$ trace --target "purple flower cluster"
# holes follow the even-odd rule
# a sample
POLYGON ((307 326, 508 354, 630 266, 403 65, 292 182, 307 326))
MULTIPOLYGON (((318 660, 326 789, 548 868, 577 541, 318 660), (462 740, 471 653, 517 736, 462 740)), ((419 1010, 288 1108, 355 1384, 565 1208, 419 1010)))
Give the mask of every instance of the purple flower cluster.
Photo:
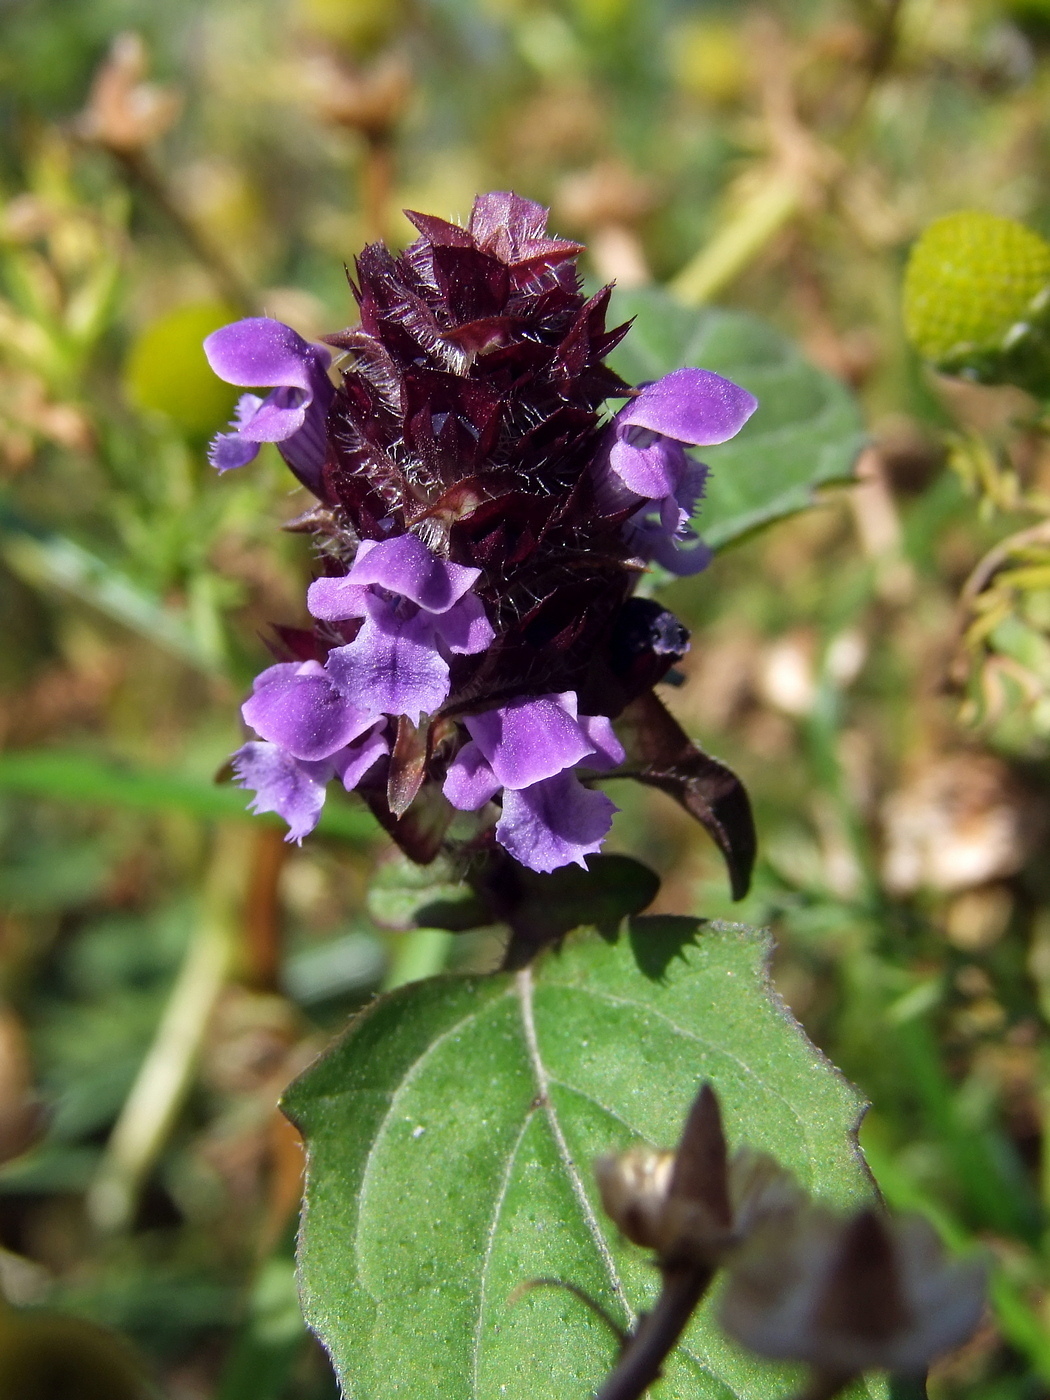
POLYGON ((573 770, 580 766, 597 772, 615 768, 626 757, 607 717, 577 715, 577 694, 572 692, 522 699, 463 719, 470 738, 450 764, 443 788, 446 798, 459 810, 476 811, 502 792, 502 813, 495 829, 496 840, 520 863, 536 871, 550 871, 571 862, 584 865, 584 855, 598 851, 609 829, 615 807, 605 795, 582 785, 573 770))
POLYGON ((358 790, 410 856, 427 861, 439 849, 455 810, 477 813, 474 844, 495 841, 527 868, 547 872, 600 850, 616 808, 591 782, 627 758, 611 722, 642 700, 688 646, 684 628, 663 608, 630 596, 638 576, 651 561, 682 575, 704 568, 709 552, 688 526, 707 473, 685 448, 723 442, 737 432, 757 406, 748 392, 710 371, 684 368, 640 389, 630 389, 603 362, 627 329, 604 326, 610 288, 585 301, 573 265, 580 246, 547 236, 545 209, 510 194, 479 196, 467 228, 411 213, 422 236, 397 259, 380 243, 366 249, 356 265, 360 325, 325 338, 336 354, 266 317, 243 320, 209 335, 204 347, 215 373, 237 386, 271 392, 242 396, 231 430, 213 440, 210 459, 220 472, 247 463, 270 441, 318 501, 299 524, 316 534, 323 573, 308 588, 309 629, 279 629, 284 659, 258 676, 242 716, 256 736, 233 757, 237 779, 255 792, 253 810, 279 812, 297 842, 316 824, 331 779, 358 790), (611 395, 629 400, 610 420, 600 410, 611 395))

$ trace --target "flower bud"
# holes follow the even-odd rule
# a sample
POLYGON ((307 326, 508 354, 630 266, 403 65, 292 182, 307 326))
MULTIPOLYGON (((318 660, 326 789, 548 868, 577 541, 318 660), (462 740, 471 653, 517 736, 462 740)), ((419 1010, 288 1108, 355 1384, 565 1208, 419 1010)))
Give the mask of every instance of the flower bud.
POLYGON ((690 1111, 679 1146, 674 1152, 638 1146, 621 1154, 597 1159, 594 1168, 604 1209, 630 1241, 655 1252, 657 1264, 663 1269, 715 1267, 761 1225, 795 1211, 804 1199, 792 1177, 769 1156, 744 1148, 728 1158, 717 1097, 711 1086, 705 1082, 690 1111))
POLYGON ((748 1247, 732 1261, 729 1281, 723 1297, 721 1320, 727 1332, 750 1349, 773 1359, 806 1362, 818 1373, 845 1381, 870 1369, 905 1375, 922 1374, 936 1357, 962 1344, 974 1330, 983 1308, 986 1270, 980 1261, 949 1261, 929 1224, 917 1216, 894 1219, 871 1207, 844 1218, 818 1206, 782 1218, 755 1233, 748 1247))

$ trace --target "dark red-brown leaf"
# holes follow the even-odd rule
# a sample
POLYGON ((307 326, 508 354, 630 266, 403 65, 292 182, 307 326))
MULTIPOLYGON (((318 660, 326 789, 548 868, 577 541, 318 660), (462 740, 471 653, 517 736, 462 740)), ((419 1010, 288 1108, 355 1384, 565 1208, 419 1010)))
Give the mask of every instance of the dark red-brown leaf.
POLYGON ((721 850, 727 865, 734 900, 743 898, 748 891, 757 848, 757 841, 750 801, 742 782, 728 767, 699 750, 651 690, 627 705, 616 727, 627 752, 626 771, 640 781, 668 793, 707 830, 721 850))

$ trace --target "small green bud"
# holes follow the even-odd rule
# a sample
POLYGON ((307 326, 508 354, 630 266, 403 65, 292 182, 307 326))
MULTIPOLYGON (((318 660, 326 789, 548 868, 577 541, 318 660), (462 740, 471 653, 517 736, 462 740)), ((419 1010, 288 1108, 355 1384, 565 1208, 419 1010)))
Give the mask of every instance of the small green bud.
POLYGON ((981 211, 959 211, 931 223, 912 250, 904 278, 903 312, 907 336, 923 356, 943 369, 989 382, 1014 382, 1040 390, 1046 374, 1047 307, 1050 302, 1050 243, 1018 222, 981 211))

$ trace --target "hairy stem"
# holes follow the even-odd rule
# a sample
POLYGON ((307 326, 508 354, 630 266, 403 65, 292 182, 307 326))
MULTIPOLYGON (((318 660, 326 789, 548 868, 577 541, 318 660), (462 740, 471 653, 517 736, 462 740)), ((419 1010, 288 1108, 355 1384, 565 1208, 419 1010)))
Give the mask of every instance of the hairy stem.
POLYGON ((596 1400, 637 1400, 660 1375, 662 1367, 711 1282, 714 1270, 691 1268, 664 1271, 662 1291, 653 1310, 642 1319, 617 1365, 597 1395, 596 1400))

